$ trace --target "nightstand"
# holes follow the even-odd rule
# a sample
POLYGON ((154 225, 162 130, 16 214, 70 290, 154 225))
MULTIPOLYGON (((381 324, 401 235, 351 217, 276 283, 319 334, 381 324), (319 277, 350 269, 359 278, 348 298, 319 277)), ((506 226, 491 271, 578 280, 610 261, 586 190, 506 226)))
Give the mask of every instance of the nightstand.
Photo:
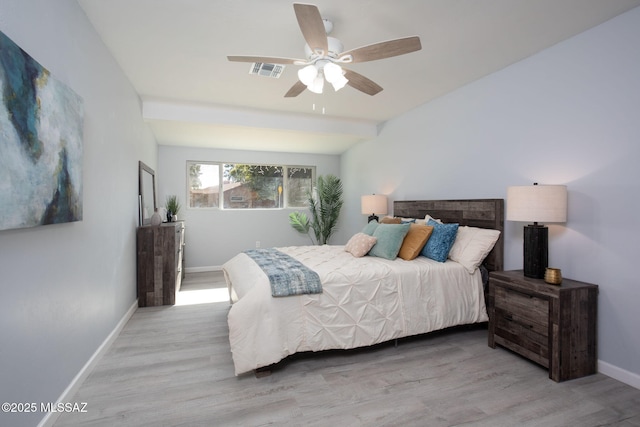
POLYGON ((549 369, 549 377, 555 381, 564 381, 596 373, 597 350, 596 331, 598 286, 565 278, 560 285, 547 284, 542 280, 525 277, 522 270, 514 271, 495 271, 490 273, 487 307, 489 314, 489 328, 488 345, 493 348, 499 345, 517 353, 549 369))

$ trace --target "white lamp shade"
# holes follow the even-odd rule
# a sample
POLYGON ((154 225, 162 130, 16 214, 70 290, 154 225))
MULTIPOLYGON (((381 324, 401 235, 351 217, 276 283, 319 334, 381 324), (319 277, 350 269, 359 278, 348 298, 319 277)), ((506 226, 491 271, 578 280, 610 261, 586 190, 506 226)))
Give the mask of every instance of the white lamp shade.
POLYGON ((533 185, 531 186, 512 186, 507 188, 507 206, 506 219, 510 221, 535 222, 566 222, 567 216, 567 188, 563 185, 533 185))
POLYGON ((361 213, 366 215, 377 214, 387 214, 387 197, 384 195, 365 195, 361 197, 361 213))
POLYGON ((337 91, 341 89, 348 83, 348 79, 347 79, 342 75, 332 82, 331 83, 335 91, 337 91))
POLYGON ((329 61, 323 68, 325 77, 328 82, 332 83, 342 77, 343 73, 342 68, 338 65, 329 61))
POLYGON ((312 92, 317 94, 321 94, 323 90, 324 83, 324 79, 322 75, 323 74, 318 74, 316 78, 313 80, 312 84, 308 85, 307 88, 312 92))
POLYGON ((338 65, 334 63, 330 62, 325 65, 323 70, 326 80, 333 85, 335 91, 338 91, 346 85, 348 81, 345 77, 342 68, 338 65))
POLYGON ((307 86, 312 85, 318 74, 317 68, 313 65, 308 65, 298 71, 299 80, 307 86))

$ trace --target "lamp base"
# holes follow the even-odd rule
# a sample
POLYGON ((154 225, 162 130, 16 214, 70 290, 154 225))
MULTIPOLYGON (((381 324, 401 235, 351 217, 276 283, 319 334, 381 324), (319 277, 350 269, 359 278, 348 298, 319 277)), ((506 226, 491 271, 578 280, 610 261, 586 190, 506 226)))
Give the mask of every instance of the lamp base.
POLYGON ((373 214, 368 217, 368 222, 370 222, 374 220, 378 222, 379 221, 379 217, 377 215, 373 214))
POLYGON ((523 249, 524 259, 523 267, 525 277, 544 279, 545 271, 548 265, 548 229, 545 225, 531 224, 524 227, 524 245, 523 249))

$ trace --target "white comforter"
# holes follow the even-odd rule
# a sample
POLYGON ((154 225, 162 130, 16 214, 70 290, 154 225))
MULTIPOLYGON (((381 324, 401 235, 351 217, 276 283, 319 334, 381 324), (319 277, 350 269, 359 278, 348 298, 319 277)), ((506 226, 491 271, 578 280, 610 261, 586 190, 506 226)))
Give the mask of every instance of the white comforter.
POLYGON ((421 256, 411 262, 398 258, 392 261, 368 256, 357 258, 344 251, 344 246, 302 246, 278 248, 317 272, 321 278, 323 290, 321 294, 273 298, 268 278, 254 261, 244 253, 240 253, 223 265, 232 303, 228 316, 229 336, 236 375, 275 363, 296 352, 354 348, 371 345, 402 337, 424 333, 452 326, 487 321, 487 317, 480 271, 470 275, 461 264, 451 261, 440 263, 421 256))

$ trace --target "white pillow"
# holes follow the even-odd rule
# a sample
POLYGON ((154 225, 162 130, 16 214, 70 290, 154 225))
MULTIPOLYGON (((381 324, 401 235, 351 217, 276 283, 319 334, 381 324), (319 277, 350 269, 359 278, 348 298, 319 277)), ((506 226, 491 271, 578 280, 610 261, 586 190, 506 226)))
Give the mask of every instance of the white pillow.
POLYGON ((348 242, 345 247, 345 251, 350 253, 356 257, 362 257, 366 255, 377 242, 377 238, 363 233, 356 233, 348 242))
POLYGON ((492 249, 500 236, 500 231, 496 230, 464 226, 459 226, 457 234, 454 243, 449 253, 448 258, 461 264, 466 268, 469 273, 473 273, 479 266, 492 249))
POLYGON ((428 223, 429 219, 430 219, 440 224, 443 224, 442 220, 434 218, 428 214, 426 214, 425 219, 425 223, 428 223))

